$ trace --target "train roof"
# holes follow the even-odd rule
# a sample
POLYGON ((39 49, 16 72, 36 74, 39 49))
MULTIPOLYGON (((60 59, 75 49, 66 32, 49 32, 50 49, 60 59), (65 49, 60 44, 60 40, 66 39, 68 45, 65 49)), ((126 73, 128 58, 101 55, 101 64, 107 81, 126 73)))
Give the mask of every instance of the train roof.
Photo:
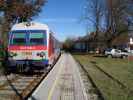
POLYGON ((11 30, 11 31, 18 30, 49 30, 48 26, 45 24, 33 22, 22 22, 24 23, 19 23, 14 25, 11 30))

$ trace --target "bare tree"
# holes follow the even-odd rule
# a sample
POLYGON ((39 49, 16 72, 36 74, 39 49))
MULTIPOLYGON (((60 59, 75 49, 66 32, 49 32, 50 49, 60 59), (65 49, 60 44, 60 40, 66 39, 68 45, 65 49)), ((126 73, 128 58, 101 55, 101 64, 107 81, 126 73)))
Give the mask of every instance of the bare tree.
POLYGON ((103 38, 107 44, 110 44, 111 41, 120 34, 124 32, 128 31, 128 25, 129 21, 131 23, 133 18, 131 17, 133 13, 132 14, 133 8, 129 7, 133 2, 132 0, 87 0, 85 10, 85 19, 88 24, 88 28, 92 24, 95 30, 94 32, 95 34, 93 35, 94 39, 93 41, 98 41, 100 37, 98 36, 104 35, 103 38), (103 27, 104 31, 100 28, 103 27))
POLYGON ((111 46, 111 41, 115 38, 121 34, 126 33, 128 34, 128 16, 127 12, 129 11, 128 6, 130 3, 128 2, 133 0, 105 0, 105 6, 104 4, 105 8, 104 10, 105 22, 105 33, 106 31, 105 35, 108 46, 111 46))
POLYGON ((127 8, 128 0, 106 0, 106 14, 105 12, 106 16, 106 25, 107 25, 106 27, 107 31, 108 31, 112 34, 116 34, 122 32, 120 31, 124 31, 128 29, 127 27, 126 20, 125 20, 127 16, 125 12, 126 8, 127 8))
MULTIPOLYGON (((102 27, 103 15, 104 11, 103 13, 104 7, 104 0, 87 0, 86 3, 85 9, 85 13, 84 17, 86 24, 87 22, 87 26, 90 30, 90 27, 93 27, 94 31, 93 32, 93 37, 91 33, 90 35, 91 42, 92 42, 96 45, 93 47, 98 47, 100 42, 99 36, 101 35, 102 27)), ((86 45, 88 41, 89 43, 89 39, 87 42, 86 40, 86 45)))
MULTIPOLYGON (((95 33, 96 36, 100 30, 100 21, 103 14, 102 9, 103 11, 102 7, 103 9, 102 0, 87 0, 85 10, 85 17, 84 15, 86 22, 87 20, 87 22, 92 24, 95 30, 96 35, 95 33)), ((88 25, 90 25, 89 23, 88 25)))

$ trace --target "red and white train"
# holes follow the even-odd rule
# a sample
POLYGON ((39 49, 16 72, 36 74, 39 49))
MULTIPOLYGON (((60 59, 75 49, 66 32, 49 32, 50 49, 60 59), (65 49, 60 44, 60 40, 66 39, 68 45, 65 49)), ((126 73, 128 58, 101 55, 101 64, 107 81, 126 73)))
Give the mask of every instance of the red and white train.
POLYGON ((12 70, 14 71, 18 70, 18 71, 22 72, 26 70, 38 70, 43 69, 47 66, 52 64, 57 58, 60 54, 60 42, 56 40, 49 28, 46 24, 37 23, 33 22, 30 23, 26 22, 22 22, 24 23, 20 23, 13 26, 9 34, 8 52, 8 70, 12 70))

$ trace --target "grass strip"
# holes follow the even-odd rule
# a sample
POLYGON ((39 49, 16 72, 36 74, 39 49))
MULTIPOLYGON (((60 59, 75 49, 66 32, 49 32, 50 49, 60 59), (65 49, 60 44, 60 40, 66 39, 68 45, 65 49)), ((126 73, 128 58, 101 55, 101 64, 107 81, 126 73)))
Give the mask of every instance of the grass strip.
MULTIPOLYGON (((126 93, 126 91, 122 89, 120 85, 113 80, 111 79, 106 75, 95 67, 93 65, 91 62, 89 62, 87 57, 79 55, 74 55, 74 56, 84 67, 90 75, 92 79, 99 88, 103 94, 106 100, 131 100, 133 99, 131 95, 130 97, 128 93, 126 93)), ((93 58, 89 59, 90 61, 94 59, 91 59, 93 58)))

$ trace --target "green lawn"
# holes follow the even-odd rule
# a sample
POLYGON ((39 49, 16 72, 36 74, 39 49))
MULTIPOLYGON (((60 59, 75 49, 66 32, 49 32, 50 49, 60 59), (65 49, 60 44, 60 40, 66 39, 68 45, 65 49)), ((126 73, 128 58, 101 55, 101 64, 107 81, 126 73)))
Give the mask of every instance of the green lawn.
POLYGON ((130 92, 129 89, 132 90, 133 90, 133 62, 129 62, 128 60, 112 58, 94 57, 91 55, 74 55, 75 59, 77 59, 85 68, 92 78, 95 83, 102 93, 105 99, 108 100, 133 100, 133 93, 130 92), (118 80, 122 83, 128 88, 126 89, 122 88, 118 83, 110 78, 94 66, 94 63, 91 62, 95 62, 95 66, 96 65, 102 69, 107 73, 113 77, 118 80))

